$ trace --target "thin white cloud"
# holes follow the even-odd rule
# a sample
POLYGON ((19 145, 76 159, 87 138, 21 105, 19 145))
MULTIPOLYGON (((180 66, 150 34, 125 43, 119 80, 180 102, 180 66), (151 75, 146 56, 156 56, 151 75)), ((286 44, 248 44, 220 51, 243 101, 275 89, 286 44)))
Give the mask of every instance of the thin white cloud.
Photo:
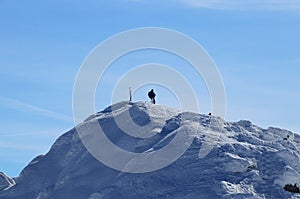
POLYGON ((68 131, 64 129, 57 130, 56 128, 56 130, 46 131, 27 132, 20 132, 4 133, 0 133, 0 137, 13 137, 28 136, 45 137, 51 137, 56 138, 62 134, 62 133, 68 131))
POLYGON ((10 108, 20 111, 25 111, 29 112, 43 116, 53 118, 59 120, 67 121, 68 122, 72 122, 73 120, 73 118, 69 116, 59 113, 49 110, 45 109, 29 104, 13 99, 4 97, 0 97, 0 105, 3 106, 3 105, 10 108))
POLYGON ((23 150, 38 151, 44 151, 48 149, 49 148, 45 146, 41 146, 25 145, 20 144, 5 142, 0 142, 0 148, 6 148, 19 150, 23 150))
POLYGON ((179 0, 180 2, 188 5, 193 7, 206 8, 212 9, 227 10, 265 10, 284 11, 290 10, 299 11, 300 9, 300 1, 298 0, 179 0))

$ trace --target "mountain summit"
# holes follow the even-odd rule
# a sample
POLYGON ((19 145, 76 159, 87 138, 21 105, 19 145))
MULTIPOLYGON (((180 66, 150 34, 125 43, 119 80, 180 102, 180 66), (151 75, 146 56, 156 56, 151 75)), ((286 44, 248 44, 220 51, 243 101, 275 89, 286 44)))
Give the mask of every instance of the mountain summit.
MULTIPOLYGON (((132 199, 149 198, 199 198, 203 199, 210 198, 300 198, 300 194, 289 192, 283 189, 286 184, 300 183, 300 136, 289 131, 272 127, 264 129, 254 125, 249 121, 227 122, 217 117, 187 112, 181 112, 163 106, 140 102, 134 103, 123 102, 113 105, 89 117, 83 122, 57 139, 47 154, 36 157, 24 168, 18 177, 12 179, 0 172, 0 199, 109 199, 128 198, 132 199), (148 165, 135 165, 133 159, 120 166, 125 169, 118 170, 110 167, 100 161, 87 150, 82 139, 91 136, 92 126, 95 122, 99 124, 105 133, 106 137, 115 145, 133 154, 144 153, 146 158, 172 144, 174 139, 181 133, 185 134, 182 146, 174 146, 170 149, 176 150, 186 146, 187 141, 191 140, 183 154, 168 165, 157 170, 147 171, 142 169, 148 165), (135 124, 143 130, 131 128, 127 113, 130 115, 135 124), (127 130, 121 129, 119 122, 123 125, 127 130), (136 168, 139 172, 127 172, 136 168), (78 128, 84 131, 79 136, 78 128), (131 132, 135 135, 127 135, 127 131, 131 132)), ((154 155, 151 167, 163 164, 168 157, 161 157, 157 159, 154 155)), ((101 146, 97 146, 102 154, 110 152, 105 150, 101 151, 101 146)), ((123 157, 111 157, 111 159, 118 159, 123 157)))

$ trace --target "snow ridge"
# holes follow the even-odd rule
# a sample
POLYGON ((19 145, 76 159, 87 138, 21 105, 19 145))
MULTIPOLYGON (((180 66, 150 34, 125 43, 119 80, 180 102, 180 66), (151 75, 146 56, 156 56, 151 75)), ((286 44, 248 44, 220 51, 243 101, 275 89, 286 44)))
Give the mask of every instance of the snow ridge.
POLYGON ((2 172, 0 172, 0 191, 2 190, 6 190, 10 188, 15 185, 15 181, 2 172))
POLYGON ((287 192, 283 188, 285 184, 300 183, 300 136, 289 131, 272 127, 264 129, 254 125, 249 121, 227 122, 217 117, 186 112, 181 112, 162 106, 139 102, 135 103, 123 102, 113 105, 89 117, 81 124, 88 128, 91 123, 96 121, 105 129, 106 135, 113 143, 122 148, 136 153, 151 152, 161 149, 170 143, 180 129, 188 132, 194 139, 192 144, 182 156, 170 165, 160 170, 141 174, 125 173, 112 169, 97 161, 86 149, 79 138, 75 128, 59 137, 48 153, 37 157, 26 166, 17 178, 12 179, 0 172, 0 199, 61 199, 76 198, 80 199, 123 198, 221 198, 300 198, 300 194, 287 192), (128 111, 137 125, 142 126, 151 123, 150 128, 141 133, 142 138, 135 137, 124 133, 116 124, 113 117, 120 117, 124 123, 128 122, 124 114, 128 111), (198 124, 200 128, 195 128, 198 124))

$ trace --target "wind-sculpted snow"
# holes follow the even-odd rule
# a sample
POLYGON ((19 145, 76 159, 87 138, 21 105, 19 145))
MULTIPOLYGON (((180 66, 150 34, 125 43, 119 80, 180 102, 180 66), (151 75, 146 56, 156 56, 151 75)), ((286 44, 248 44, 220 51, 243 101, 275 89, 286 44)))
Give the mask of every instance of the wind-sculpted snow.
MULTIPOLYGON (((87 130, 91 123, 97 121, 105 131, 107 137, 116 145, 125 150, 137 153, 151 153, 166 147, 174 138, 179 131, 185 131, 194 139, 187 151, 178 159, 170 165, 157 171, 145 173, 127 173, 112 169, 95 159, 86 149, 79 138, 75 128, 59 137, 47 154, 36 157, 23 170, 17 178, 11 179, 0 172, 0 199, 109 199, 128 198, 132 199, 149 198, 204 198, 292 198, 300 198, 300 195, 288 192, 283 189, 285 184, 300 183, 300 136, 289 131, 276 128, 263 129, 254 125, 249 121, 227 122, 217 117, 186 112, 184 113, 162 106, 145 103, 135 103, 121 102, 110 107, 87 118, 82 124, 87 130), (125 116, 125 110, 128 110, 134 122, 140 126, 145 126, 145 132, 133 132, 129 135, 119 128, 115 119, 119 118, 123 124, 127 125, 128 121, 125 116), (212 151, 200 150, 204 148, 210 149, 212 151), (141 133, 140 137, 135 133, 141 133)), ((133 167, 130 161, 124 167, 133 167)), ((89 136, 88 130, 85 136, 89 136)))
POLYGON ((14 186, 15 183, 13 179, 10 178, 2 172, 0 172, 0 191, 3 190, 9 189, 10 187, 14 186))

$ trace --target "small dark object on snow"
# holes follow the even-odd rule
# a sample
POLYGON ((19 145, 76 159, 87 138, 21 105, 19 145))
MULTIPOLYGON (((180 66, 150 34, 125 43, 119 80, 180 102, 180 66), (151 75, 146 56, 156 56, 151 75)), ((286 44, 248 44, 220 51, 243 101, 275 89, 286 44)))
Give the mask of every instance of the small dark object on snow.
POLYGON ((151 101, 154 105, 156 103, 155 98, 156 94, 155 94, 153 89, 150 89, 152 90, 148 92, 148 96, 151 100, 151 101))
POLYGON ((209 113, 208 115, 211 116, 213 114, 209 113))
POLYGON ((296 193, 300 193, 299 186, 298 188, 296 182, 294 185, 290 184, 286 184, 284 188, 285 190, 291 192, 296 193))
POLYGON ((289 135, 287 135, 286 138, 282 138, 285 140, 288 140, 289 139, 289 135))

